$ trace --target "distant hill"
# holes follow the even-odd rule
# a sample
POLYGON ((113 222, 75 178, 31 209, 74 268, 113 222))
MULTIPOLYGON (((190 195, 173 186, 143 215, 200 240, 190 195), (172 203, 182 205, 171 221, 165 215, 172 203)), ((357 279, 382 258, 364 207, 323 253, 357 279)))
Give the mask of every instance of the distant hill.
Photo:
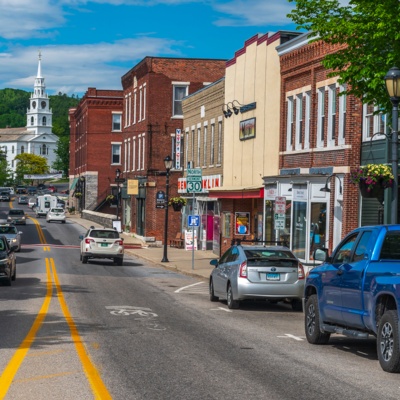
MULTIPOLYGON (((31 93, 22 90, 5 88, 0 90, 0 128, 13 127, 26 127, 26 115, 29 105, 29 101, 31 93)), ((74 96, 70 97, 65 94, 60 93, 57 95, 49 95, 50 107, 53 113, 53 133, 59 136, 64 135, 69 135, 68 112, 69 108, 76 107, 80 100, 79 98, 74 96)))

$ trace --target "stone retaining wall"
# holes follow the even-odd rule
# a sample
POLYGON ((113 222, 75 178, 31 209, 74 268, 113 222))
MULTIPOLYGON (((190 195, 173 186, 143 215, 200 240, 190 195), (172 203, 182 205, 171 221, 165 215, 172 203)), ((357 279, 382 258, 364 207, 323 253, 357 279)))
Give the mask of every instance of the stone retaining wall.
POLYGON ((116 215, 102 213, 88 210, 83 210, 83 214, 82 217, 87 220, 92 221, 104 227, 109 228, 113 228, 113 220, 116 220, 116 215))

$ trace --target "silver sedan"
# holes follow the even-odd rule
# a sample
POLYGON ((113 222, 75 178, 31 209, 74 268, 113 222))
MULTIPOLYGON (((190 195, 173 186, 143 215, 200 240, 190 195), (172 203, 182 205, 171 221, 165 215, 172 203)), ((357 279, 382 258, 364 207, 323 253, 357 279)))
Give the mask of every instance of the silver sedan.
POLYGON ((210 301, 216 301, 220 298, 227 301, 228 308, 239 308, 241 301, 247 299, 264 299, 272 302, 285 301, 291 302, 293 310, 301 311, 305 277, 304 268, 288 247, 282 246, 245 245, 239 242, 232 245, 219 260, 215 259, 209 263, 215 266, 210 276, 209 283, 210 301))
POLYGON ((10 246, 17 246, 16 250, 18 253, 21 249, 21 239, 22 231, 18 231, 16 227, 12 224, 4 223, 0 223, 0 235, 1 235, 5 236, 10 246))

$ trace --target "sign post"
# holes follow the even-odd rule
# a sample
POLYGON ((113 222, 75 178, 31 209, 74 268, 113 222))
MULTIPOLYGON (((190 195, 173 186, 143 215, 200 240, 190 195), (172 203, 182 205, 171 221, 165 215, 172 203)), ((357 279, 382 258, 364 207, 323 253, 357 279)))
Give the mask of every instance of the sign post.
POLYGON ((285 228, 286 205, 286 197, 277 196, 276 198, 275 196, 274 218, 274 229, 276 230, 280 230, 285 228))
MULTIPOLYGON (((189 193, 193 193, 193 200, 192 207, 194 207, 195 199, 195 193, 199 193, 202 192, 202 169, 200 168, 196 168, 194 169, 188 169, 187 172, 187 192, 189 193)), ((194 269, 194 244, 192 247, 192 269, 194 269)), ((196 226, 192 225, 192 232, 193 242, 195 238, 194 232, 196 226)))

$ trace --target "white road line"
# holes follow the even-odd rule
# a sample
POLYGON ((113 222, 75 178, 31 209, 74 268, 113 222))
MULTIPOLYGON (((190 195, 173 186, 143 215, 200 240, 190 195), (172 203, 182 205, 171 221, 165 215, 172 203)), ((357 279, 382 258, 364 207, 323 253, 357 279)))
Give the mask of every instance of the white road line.
POLYGON ((184 287, 182 287, 176 290, 175 293, 178 293, 188 288, 204 283, 205 282, 198 282, 184 287))
POLYGON ((288 334, 283 335, 285 336, 279 336, 277 337, 284 338, 290 338, 294 339, 298 341, 302 341, 305 340, 300 337, 298 337, 294 335, 288 334))
POLYGON ((232 311, 228 309, 221 307, 217 307, 219 308, 211 309, 209 310, 214 311, 219 311, 221 310, 231 313, 232 311))

